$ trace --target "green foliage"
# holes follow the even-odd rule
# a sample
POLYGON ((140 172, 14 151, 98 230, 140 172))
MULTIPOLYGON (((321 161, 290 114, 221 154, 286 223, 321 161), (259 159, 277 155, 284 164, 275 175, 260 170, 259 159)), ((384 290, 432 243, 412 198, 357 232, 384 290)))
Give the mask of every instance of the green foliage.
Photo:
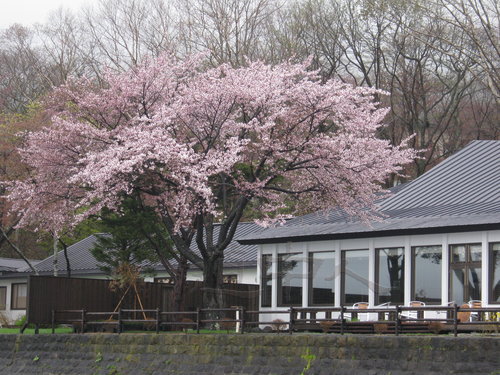
MULTIPOLYGON (((169 248, 170 244, 164 231, 159 226, 154 211, 143 208, 135 199, 131 198, 124 201, 120 211, 118 213, 107 210, 103 211, 100 219, 96 224, 102 234, 98 235, 98 242, 92 251, 93 256, 104 266, 100 267, 106 272, 110 273, 124 263, 138 265, 142 263, 154 263, 158 261, 156 250, 169 248)), ((142 267, 142 272, 151 273, 154 271, 146 267, 142 267)))
POLYGON ((306 353, 301 356, 302 359, 306 360, 306 364, 304 368, 301 373, 301 375, 305 375, 308 370, 310 370, 312 363, 316 358, 316 355, 312 354, 311 353, 309 348, 307 348, 306 353))
POLYGON ((103 356, 101 352, 98 352, 96 355, 95 363, 98 363, 102 361, 103 360, 103 356))
MULTIPOLYGON (((0 334, 17 334, 21 333, 19 328, 0 328, 0 334)), ((55 329, 55 333, 58 334, 68 334, 73 333, 73 332, 72 328, 66 327, 60 327, 55 329)), ((39 330, 39 334, 52 334, 52 332, 51 328, 40 328, 39 330)), ((35 329, 33 328, 28 328, 24 331, 23 335, 31 335, 35 334, 35 329)))
POLYGON ((20 327, 21 327, 26 323, 27 317, 26 315, 23 315, 15 321, 15 326, 20 327))

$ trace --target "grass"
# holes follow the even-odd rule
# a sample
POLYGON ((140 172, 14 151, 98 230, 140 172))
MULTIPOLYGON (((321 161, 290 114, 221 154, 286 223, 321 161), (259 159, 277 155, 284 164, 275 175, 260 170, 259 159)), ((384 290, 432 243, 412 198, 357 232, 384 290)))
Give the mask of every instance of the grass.
MULTIPOLYGON (((19 334, 21 329, 17 328, 0 328, 0 334, 19 334)), ((73 332, 72 328, 66 327, 60 327, 62 328, 57 328, 55 329, 55 333, 71 333, 73 332)), ((51 334, 52 332, 51 328, 42 328, 38 330, 40 334, 51 334)), ((24 334, 33 334, 35 333, 35 329, 31 328, 27 328, 24 332, 24 334)))

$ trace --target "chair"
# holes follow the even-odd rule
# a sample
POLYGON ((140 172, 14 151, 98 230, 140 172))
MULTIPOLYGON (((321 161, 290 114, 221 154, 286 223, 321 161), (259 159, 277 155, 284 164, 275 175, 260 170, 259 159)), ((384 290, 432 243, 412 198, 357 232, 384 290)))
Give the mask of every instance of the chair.
MULTIPOLYGON (((351 320, 357 319, 360 321, 368 321, 368 313, 361 313, 353 312, 351 318, 351 320)), ((358 302, 353 304, 352 308, 354 309, 363 310, 367 309, 369 307, 369 303, 367 302, 358 302)))
MULTIPOLYGON (((379 312, 378 315, 378 319, 376 320, 382 320, 382 321, 386 320, 390 320, 392 313, 391 315, 391 312, 384 313, 386 312, 379 312)), ((387 302, 375 306, 376 309, 390 309, 391 305, 391 302, 387 302)))
MULTIPOLYGON (((469 308, 477 309, 482 307, 482 301, 478 300, 470 300, 468 303, 469 308)), ((482 320, 482 317, 480 312, 471 312, 470 319, 470 321, 478 321, 482 320)))
POLYGON ((464 323, 470 321, 471 317, 471 312, 466 310, 471 307, 467 304, 462 304, 460 307, 460 309, 457 315, 457 319, 460 323, 464 323))
MULTIPOLYGON (((404 311, 401 315, 401 317, 411 320, 418 319, 423 319, 424 317, 424 311, 413 311, 409 310, 411 311, 404 311)), ((421 307, 425 306, 425 303, 420 301, 410 301, 409 306, 410 307, 421 307)))
MULTIPOLYGON (((447 319, 451 319, 453 318, 453 314, 451 311, 447 310, 448 311, 437 311, 435 312, 436 316, 436 318, 445 320, 447 319)), ((455 301, 451 301, 446 304, 447 307, 451 307, 455 305, 455 301)))

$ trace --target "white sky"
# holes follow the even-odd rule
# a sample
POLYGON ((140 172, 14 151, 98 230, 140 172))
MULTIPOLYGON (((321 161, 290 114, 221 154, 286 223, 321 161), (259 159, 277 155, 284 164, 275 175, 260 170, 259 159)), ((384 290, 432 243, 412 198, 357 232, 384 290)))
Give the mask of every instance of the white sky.
POLYGON ((0 29, 4 29, 15 23, 19 23, 26 26, 29 26, 35 23, 41 23, 45 22, 49 14, 61 7, 74 11, 78 10, 84 5, 97 3, 97 0, 0 0, 0 29))

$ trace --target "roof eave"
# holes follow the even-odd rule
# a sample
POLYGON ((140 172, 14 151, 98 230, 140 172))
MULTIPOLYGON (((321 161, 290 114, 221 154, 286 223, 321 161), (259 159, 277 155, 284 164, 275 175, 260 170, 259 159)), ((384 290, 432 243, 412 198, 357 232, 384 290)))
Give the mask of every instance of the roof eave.
POLYGON ((468 232, 488 230, 496 230, 500 229, 500 223, 494 223, 490 224, 460 225, 453 226, 418 228, 399 229, 389 230, 370 231, 343 233, 320 234, 302 235, 282 237, 268 238, 248 239, 236 240, 242 245, 256 245, 292 242, 319 241, 326 240, 356 239, 361 238, 384 237, 389 237, 405 235, 413 235, 432 234, 447 233, 468 232))

